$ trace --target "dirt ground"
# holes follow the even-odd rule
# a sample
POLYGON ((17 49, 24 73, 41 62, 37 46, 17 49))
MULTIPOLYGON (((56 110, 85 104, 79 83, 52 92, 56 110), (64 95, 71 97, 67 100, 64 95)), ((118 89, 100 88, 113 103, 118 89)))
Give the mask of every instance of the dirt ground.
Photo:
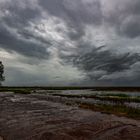
POLYGON ((112 115, 103 114, 99 112, 95 112, 88 110, 80 109, 76 107, 72 106, 67 106, 63 104, 54 102, 47 100, 43 97, 44 95, 37 95, 32 94, 28 95, 21 94, 5 93, 0 93, 0 140, 125 140, 140 140, 140 121, 136 120, 128 119, 123 117, 119 117, 112 115))

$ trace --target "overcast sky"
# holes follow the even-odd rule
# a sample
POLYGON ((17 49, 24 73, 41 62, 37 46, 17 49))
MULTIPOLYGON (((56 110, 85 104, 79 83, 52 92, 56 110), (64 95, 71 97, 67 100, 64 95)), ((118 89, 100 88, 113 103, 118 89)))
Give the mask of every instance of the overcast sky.
POLYGON ((112 86, 138 86, 140 83, 140 0, 0 0, 0 59, 3 63, 5 67, 5 75, 6 79, 3 84, 9 86, 63 86, 67 85, 112 86))

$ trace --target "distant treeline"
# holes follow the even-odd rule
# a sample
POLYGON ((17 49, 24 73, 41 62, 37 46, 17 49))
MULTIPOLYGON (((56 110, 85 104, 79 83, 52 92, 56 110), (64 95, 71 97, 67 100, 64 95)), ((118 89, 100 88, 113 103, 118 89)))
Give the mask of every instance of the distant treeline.
POLYGON ((41 87, 37 86, 33 87, 13 87, 3 86, 5 87, 0 87, 0 91, 9 91, 18 89, 22 89, 35 90, 87 90, 87 89, 95 91, 140 91, 140 87, 84 87, 84 86, 82 87, 78 86, 80 87, 73 86, 75 87, 70 86, 72 87, 66 86, 68 87, 41 87))

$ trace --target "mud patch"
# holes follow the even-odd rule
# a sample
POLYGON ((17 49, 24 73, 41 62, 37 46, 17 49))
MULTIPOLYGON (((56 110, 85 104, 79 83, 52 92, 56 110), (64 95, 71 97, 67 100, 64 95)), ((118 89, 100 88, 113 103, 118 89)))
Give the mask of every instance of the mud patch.
POLYGON ((55 102, 50 101, 47 95, 36 95, 32 94, 28 95, 20 94, 15 96, 15 94, 0 94, 0 136, 0 140, 3 138, 5 140, 93 140, 108 140, 106 139, 113 140, 133 140, 140 140, 140 122, 137 120, 128 119, 123 117, 117 117, 113 115, 109 115, 103 114, 99 112, 95 112, 88 110, 82 109, 72 106, 67 106, 63 104, 55 102))

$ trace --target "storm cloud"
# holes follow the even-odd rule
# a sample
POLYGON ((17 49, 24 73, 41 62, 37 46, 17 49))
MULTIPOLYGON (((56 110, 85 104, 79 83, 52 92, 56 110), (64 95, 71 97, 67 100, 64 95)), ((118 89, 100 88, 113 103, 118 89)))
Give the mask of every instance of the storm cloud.
POLYGON ((109 0, 107 4, 107 2, 106 0, 102 0, 102 1, 105 6, 103 9, 104 9, 104 16, 105 22, 106 22, 111 26, 113 26, 118 34, 123 35, 127 37, 134 38, 139 36, 140 34, 140 22, 139 24, 140 18, 140 1, 138 0, 132 0, 134 1, 128 0, 122 0, 124 1, 119 0, 117 1, 109 0))
POLYGON ((118 1, 110 0, 21 0, 23 1, 15 0, 0 0, 0 60, 5 64, 5 76, 6 78, 5 85, 74 85, 111 85, 133 85, 138 85, 140 78, 139 70, 140 64, 140 0, 116 0, 118 1), (17 77, 16 74, 21 75, 21 77, 17 77))

